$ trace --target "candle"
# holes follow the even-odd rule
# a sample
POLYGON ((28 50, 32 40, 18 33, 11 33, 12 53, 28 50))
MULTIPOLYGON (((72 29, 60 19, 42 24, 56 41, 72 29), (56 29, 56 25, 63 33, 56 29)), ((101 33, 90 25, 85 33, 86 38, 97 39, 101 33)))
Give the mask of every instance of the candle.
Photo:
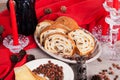
POLYGON ((16 16, 14 7, 14 3, 13 0, 11 0, 9 1, 10 11, 10 16, 11 20, 12 30, 13 41, 13 45, 18 45, 18 34, 17 27, 16 16))
POLYGON ((113 0, 113 9, 114 7, 117 11, 119 7, 118 6, 119 1, 117 0, 113 0))

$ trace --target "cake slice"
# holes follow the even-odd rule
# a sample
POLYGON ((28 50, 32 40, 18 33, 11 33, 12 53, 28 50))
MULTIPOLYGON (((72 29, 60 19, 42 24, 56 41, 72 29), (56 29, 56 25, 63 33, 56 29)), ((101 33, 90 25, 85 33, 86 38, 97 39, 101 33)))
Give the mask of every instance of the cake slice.
POLYGON ((77 29, 75 30, 74 30, 69 33, 68 34, 69 37, 73 40, 74 40, 74 41, 76 45, 77 50, 79 51, 79 55, 89 55, 94 49, 95 45, 95 41, 93 37, 86 31, 82 29, 77 29))
POLYGON ((44 47, 48 52, 56 54, 59 54, 63 56, 72 56, 74 53, 74 49, 75 45, 74 41, 70 39, 67 35, 60 33, 56 33, 49 35, 45 40, 44 47))
POLYGON ((60 24, 55 24, 53 25, 52 25, 46 28, 41 32, 40 37, 40 44, 44 44, 45 38, 49 35, 55 33, 60 33, 67 34, 68 33, 68 29, 65 28, 64 25, 60 24))
POLYGON ((55 23, 60 23, 64 25, 69 28, 69 31, 71 31, 75 29, 78 29, 79 27, 76 21, 70 17, 65 16, 62 16, 58 17, 55 21, 55 23))
POLYGON ((24 66, 14 68, 15 76, 15 80, 47 80, 43 77, 39 76, 38 75, 33 73, 26 65, 22 65, 24 66))
POLYGON ((49 20, 45 20, 37 24, 35 32, 35 36, 36 34, 38 38, 39 38, 41 31, 47 27, 55 23, 53 22, 55 21, 49 20))

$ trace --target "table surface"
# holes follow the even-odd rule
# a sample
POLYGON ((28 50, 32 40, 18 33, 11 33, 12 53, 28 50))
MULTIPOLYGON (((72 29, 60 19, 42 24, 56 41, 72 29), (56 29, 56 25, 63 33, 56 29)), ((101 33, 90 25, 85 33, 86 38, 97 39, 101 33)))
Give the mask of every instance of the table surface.
MULTIPOLYGON (((91 76, 97 74, 103 70, 107 70, 110 71, 109 68, 110 67, 112 67, 112 68, 114 72, 114 74, 112 75, 108 75, 110 78, 110 80, 114 80, 112 79, 117 75, 120 75, 120 74, 120 70, 119 70, 115 68, 113 68, 112 65, 113 63, 118 64, 120 65, 120 61, 111 61, 105 58, 107 57, 107 56, 103 58, 103 54, 105 53, 102 52, 100 57, 102 60, 102 62, 97 61, 99 60, 94 60, 93 62, 87 63, 87 70, 88 80, 90 80, 91 76)), ((54 58, 50 56, 44 52, 39 48, 33 48, 35 49, 31 49, 27 50, 28 55, 29 54, 31 54, 35 55, 36 60, 37 59, 46 58, 54 58)), ((0 13, 2 11, 6 8, 6 4, 4 3, 0 3, 0 13)), ((69 64, 72 68, 75 74, 76 74, 75 68, 75 64, 69 64)), ((120 76, 119 77, 119 79, 117 80, 120 80, 120 76)))

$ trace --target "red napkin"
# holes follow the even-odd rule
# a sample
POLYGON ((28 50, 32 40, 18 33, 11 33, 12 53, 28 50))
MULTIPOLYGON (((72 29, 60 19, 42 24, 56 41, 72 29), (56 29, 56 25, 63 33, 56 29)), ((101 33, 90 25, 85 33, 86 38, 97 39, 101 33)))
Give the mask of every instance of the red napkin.
MULTIPOLYGON (((96 25, 101 25, 105 28, 102 29, 107 30, 105 29, 109 27, 107 26, 104 20, 104 19, 107 14, 103 7, 102 2, 103 4, 104 0, 36 0, 35 8, 38 21, 41 21, 47 19, 55 20, 58 17, 64 15, 64 16, 68 16, 76 20, 80 27, 82 27, 90 31, 92 31, 92 28, 96 25), (46 8, 50 8, 52 11, 52 13, 50 14, 45 14, 44 11, 46 8), (66 12, 64 13, 60 11, 61 6, 66 6, 67 8, 66 12)), ((14 70, 13 72, 14 67, 23 65, 26 61, 26 59, 24 56, 23 60, 22 60, 15 65, 11 63, 10 59, 10 55, 12 54, 14 53, 12 53, 2 45, 2 42, 0 45, 0 78, 4 77, 7 73, 8 74, 5 79, 6 80, 14 80, 14 70)), ((10 19, 9 12, 6 10, 0 13, 0 25, 3 25, 5 29, 4 33, 1 35, 4 37, 11 33, 10 19)), ((36 46, 36 44, 33 38, 33 36, 28 36, 30 40, 30 41, 29 45, 25 48, 27 50, 31 48, 35 48, 36 46)))

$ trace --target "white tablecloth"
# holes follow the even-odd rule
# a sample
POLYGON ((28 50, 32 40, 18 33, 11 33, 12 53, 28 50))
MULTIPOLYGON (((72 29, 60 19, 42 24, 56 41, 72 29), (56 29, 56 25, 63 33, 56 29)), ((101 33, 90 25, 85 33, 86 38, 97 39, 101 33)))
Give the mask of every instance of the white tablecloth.
MULTIPOLYGON (((114 72, 114 74, 112 75, 108 75, 110 78, 110 80, 114 80, 114 77, 117 75, 119 75, 119 78, 116 80, 120 80, 120 70, 119 70, 115 68, 114 69, 112 65, 113 63, 118 64, 120 65, 120 61, 111 61, 105 58, 105 56, 103 59, 102 55, 105 53, 102 53, 100 57, 102 60, 102 62, 97 61, 99 60, 94 60, 94 61, 87 64, 87 72, 88 80, 89 80, 92 78, 90 77, 96 74, 97 74, 103 70, 106 70, 106 68, 109 73, 109 70, 110 72, 109 67, 112 67, 112 68, 114 72)), ((46 58, 54 58, 50 56, 44 52, 40 49, 38 48, 33 49, 27 50, 28 55, 29 54, 31 54, 35 55, 36 60, 37 59, 46 58)), ((75 65, 73 64, 69 64, 72 68, 74 71, 74 73, 76 73, 75 70, 75 65)), ((106 57, 108 57, 107 55, 106 57)))

